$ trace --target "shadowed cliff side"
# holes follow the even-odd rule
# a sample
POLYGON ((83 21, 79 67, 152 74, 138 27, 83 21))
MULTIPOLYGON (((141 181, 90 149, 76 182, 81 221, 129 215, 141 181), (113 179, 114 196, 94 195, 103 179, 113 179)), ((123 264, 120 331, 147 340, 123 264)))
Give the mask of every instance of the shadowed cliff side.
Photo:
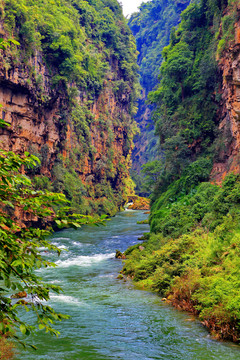
POLYGON ((138 111, 135 118, 140 130, 140 134, 136 135, 134 140, 135 146, 133 150, 132 159, 133 162, 131 171, 133 178, 137 185, 136 192, 143 194, 150 192, 142 187, 143 183, 143 175, 140 173, 142 165, 159 157, 159 144, 158 139, 154 134, 154 122, 151 115, 152 106, 146 104, 148 93, 154 89, 158 82, 159 71, 162 60, 162 50, 169 43, 171 31, 174 26, 177 26, 180 21, 180 13, 189 5, 189 0, 170 0, 166 1, 158 0, 154 0, 141 4, 139 12, 132 15, 128 23, 136 39, 137 49, 139 51, 138 60, 138 64, 140 68, 140 81, 142 88, 142 92, 141 97, 138 102, 138 111))

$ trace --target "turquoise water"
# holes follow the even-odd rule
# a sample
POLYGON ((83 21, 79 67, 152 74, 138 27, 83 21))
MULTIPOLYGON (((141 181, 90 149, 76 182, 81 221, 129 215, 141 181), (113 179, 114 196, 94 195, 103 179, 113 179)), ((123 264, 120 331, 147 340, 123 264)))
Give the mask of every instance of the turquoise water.
POLYGON ((85 227, 77 231, 71 229, 55 233, 51 240, 55 244, 68 250, 63 252, 60 258, 56 259, 58 267, 54 269, 44 269, 39 272, 46 281, 61 285, 65 290, 64 294, 51 296, 50 304, 58 311, 71 315, 70 319, 60 323, 55 327, 62 333, 58 339, 40 332, 30 340, 38 347, 37 351, 32 350, 22 351, 18 359, 31 360, 44 360, 48 359, 65 360, 83 359, 88 360, 147 360, 158 359, 171 360, 176 359, 183 360, 240 359, 240 347, 230 343, 221 343, 213 340, 199 322, 194 320, 189 314, 180 312, 162 302, 160 297, 155 294, 135 289, 131 283, 118 280, 117 276, 122 266, 121 261, 114 258, 116 248, 123 252, 128 246, 138 243, 138 237, 148 230, 148 225, 137 225, 136 221, 145 219, 147 215, 139 211, 126 211, 116 215, 105 227, 85 227))

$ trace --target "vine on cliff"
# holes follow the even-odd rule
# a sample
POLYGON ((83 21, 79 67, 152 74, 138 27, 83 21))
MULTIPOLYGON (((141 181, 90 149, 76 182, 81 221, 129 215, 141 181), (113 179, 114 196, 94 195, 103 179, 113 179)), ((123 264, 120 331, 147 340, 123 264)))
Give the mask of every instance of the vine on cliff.
POLYGON ((164 191, 171 182, 181 177, 185 168, 192 162, 203 156, 213 159, 214 149, 213 144, 217 134, 217 111, 220 98, 218 94, 220 82, 220 76, 216 59, 216 53, 218 42, 214 35, 220 25, 222 8, 217 1, 203 1, 191 3, 181 16, 182 20, 177 30, 172 32, 170 44, 164 48, 163 54, 164 60, 160 70, 160 84, 157 90, 149 94, 149 100, 157 106, 154 116, 157 134, 159 135, 161 146, 164 152, 164 170, 160 188, 164 191))
POLYGON ((239 195, 240 175, 231 173, 225 177, 220 186, 209 182, 213 162, 220 154, 219 147, 225 145, 219 135, 218 124, 219 108, 222 104, 221 99, 221 76, 216 59, 217 52, 223 43, 220 39, 223 35, 224 46, 229 46, 234 33, 230 35, 236 20, 236 11, 239 1, 202 0, 191 3, 182 14, 182 20, 177 30, 172 31, 170 43, 163 51, 164 61, 160 70, 160 83, 157 89, 150 94, 149 100, 156 105, 155 118, 156 127, 164 154, 160 163, 150 163, 145 169, 150 184, 155 180, 156 185, 152 200, 150 220, 151 233, 145 236, 149 240, 140 247, 136 245, 125 252, 127 258, 123 271, 132 278, 140 286, 160 292, 168 302, 180 309, 188 310, 198 315, 202 321, 217 338, 239 342, 240 326, 240 310, 239 303, 240 291, 239 282, 240 200, 239 195))
POLYGON ((139 51, 138 60, 140 76, 140 83, 142 87, 142 95, 138 102, 138 111, 135 118, 142 132, 134 138, 135 146, 133 150, 133 163, 131 173, 137 185, 136 191, 143 194, 150 194, 148 185, 144 186, 144 177, 140 172, 142 165, 147 162, 158 158, 159 144, 155 135, 154 137, 154 123, 151 114, 152 107, 146 104, 147 96, 158 84, 159 69, 163 60, 162 52, 163 48, 169 44, 172 27, 177 26, 180 21, 180 14, 188 5, 191 0, 153 0, 141 4, 139 8, 139 12, 133 13, 128 23, 136 39, 137 49, 139 51))
MULTIPOLYGON (((79 212, 86 214, 96 212, 114 214, 127 200, 125 178, 129 176, 130 161, 128 156, 131 152, 133 139, 136 128, 132 117, 136 110, 135 102, 138 92, 138 78, 136 61, 137 53, 134 39, 124 17, 120 6, 116 0, 99 0, 92 2, 81 0, 54 0, 50 2, 45 0, 26 1, 28 0, 7 0, 2 3, 1 17, 6 34, 13 34, 21 45, 18 50, 13 48, 5 52, 1 62, 8 64, 2 76, 9 80, 9 74, 14 74, 14 67, 21 64, 21 86, 32 95, 32 101, 39 116, 38 121, 42 121, 42 116, 58 102, 58 109, 53 120, 53 128, 58 127, 59 138, 48 153, 43 152, 38 142, 26 144, 26 137, 23 151, 32 151, 41 161, 41 165, 33 170, 35 176, 34 183, 38 184, 42 181, 36 178, 44 174, 51 178, 54 191, 61 189, 79 212), (69 191, 69 183, 78 183, 79 193, 69 191), (105 151, 112 154, 109 161, 104 162, 102 156, 105 151), (101 172, 96 173, 100 159, 104 164, 101 172), (98 191, 93 190, 100 184, 102 187, 101 196, 97 197, 98 191), (115 147, 118 141, 120 145, 116 151, 115 147), (125 172, 120 166, 123 161, 125 172), (55 175, 60 175, 58 179, 55 175)), ((41 137, 47 141, 48 134, 44 133, 41 137)), ((43 181, 41 185, 52 186, 43 181)))

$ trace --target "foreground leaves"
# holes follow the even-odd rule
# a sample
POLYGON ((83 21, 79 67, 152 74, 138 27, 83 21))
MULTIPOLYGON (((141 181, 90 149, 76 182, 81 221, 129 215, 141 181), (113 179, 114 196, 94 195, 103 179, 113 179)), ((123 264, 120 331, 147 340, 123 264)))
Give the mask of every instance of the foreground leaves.
MULTIPOLYGON (((103 225, 104 217, 100 219, 71 213, 64 195, 56 193, 39 191, 34 190, 29 178, 19 172, 21 168, 35 166, 39 159, 26 152, 23 158, 13 153, 0 150, 0 332, 3 336, 16 338, 24 345, 16 334, 17 326, 25 337, 37 328, 57 336, 60 333, 53 328, 55 322, 68 318, 67 315, 57 313, 45 302, 49 300, 50 292, 60 293, 62 289, 58 286, 44 283, 40 277, 36 274, 35 270, 44 267, 56 266, 41 256, 39 249, 43 247, 47 250, 56 251, 60 256, 61 250, 48 242, 46 238, 50 235, 54 224, 61 228, 71 227, 78 228, 84 224, 103 225), (30 311, 35 315, 36 323, 30 324, 23 322, 19 316, 19 309, 23 309, 28 312, 30 311), (20 223, 19 219, 25 220, 20 223)), ((5 122, 1 121, 0 125, 5 126, 5 122)))

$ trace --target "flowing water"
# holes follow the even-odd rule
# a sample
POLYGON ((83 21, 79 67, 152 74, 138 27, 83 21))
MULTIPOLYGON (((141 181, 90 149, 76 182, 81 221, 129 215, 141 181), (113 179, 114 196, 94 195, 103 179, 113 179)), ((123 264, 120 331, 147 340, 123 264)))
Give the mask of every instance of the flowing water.
POLYGON ((104 227, 84 227, 77 231, 69 229, 54 234, 52 238, 53 243, 67 250, 62 253, 60 259, 56 259, 58 268, 44 269, 39 273, 47 281, 61 285, 64 289, 64 294, 58 295, 52 295, 50 303, 57 311, 71 315, 70 319, 60 323, 55 327, 62 332, 58 339, 40 332, 30 340, 38 347, 38 351, 30 350, 21 352, 19 359, 30 360, 43 360, 47 359, 60 360, 112 360, 116 359, 127 360, 147 360, 158 359, 171 360, 176 359, 183 360, 240 359, 240 347, 230 343, 221 343, 213 340, 199 322, 194 320, 192 316, 178 311, 162 302, 159 296, 145 291, 137 290, 131 283, 116 279, 121 267, 121 261, 114 258, 116 248, 123 252, 128 246, 138 243, 138 237, 148 230, 148 225, 137 225, 136 221, 145 219, 147 215, 142 212, 129 210, 118 214, 104 227))

